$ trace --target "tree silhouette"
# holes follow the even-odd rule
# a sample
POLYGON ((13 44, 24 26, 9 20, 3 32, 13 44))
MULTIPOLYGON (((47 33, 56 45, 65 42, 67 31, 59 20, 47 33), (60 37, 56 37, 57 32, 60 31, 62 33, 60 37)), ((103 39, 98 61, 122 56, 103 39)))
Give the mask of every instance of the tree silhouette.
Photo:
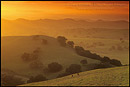
POLYGON ((57 39, 61 46, 66 46, 66 41, 67 39, 63 36, 58 36, 57 39))
POLYGON ((77 64, 72 64, 69 66, 70 67, 66 69, 66 72, 72 74, 76 73, 81 72, 81 66, 77 64))
POLYGON ((72 41, 68 41, 67 44, 71 47, 73 48, 74 46, 74 42, 72 41))
POLYGON ((62 70, 62 65, 56 62, 51 62, 53 63, 48 64, 49 71, 52 72, 58 72, 58 71, 62 70))

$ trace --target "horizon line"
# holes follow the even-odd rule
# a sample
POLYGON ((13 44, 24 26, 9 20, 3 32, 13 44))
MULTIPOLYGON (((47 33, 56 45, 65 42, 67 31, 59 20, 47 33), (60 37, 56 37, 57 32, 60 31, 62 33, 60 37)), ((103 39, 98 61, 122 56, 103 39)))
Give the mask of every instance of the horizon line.
POLYGON ((32 19, 23 18, 9 19, 5 18, 1 18, 1 20, 8 20, 12 21, 19 20, 27 20, 31 21, 42 20, 63 20, 68 19, 76 21, 81 21, 79 20, 88 21, 124 21, 129 22, 129 20, 121 19, 113 20, 101 19, 102 18, 98 19, 93 20, 95 19, 86 19, 74 18, 66 17, 64 18, 57 18, 59 19, 51 18, 42 18, 34 19, 30 20, 32 19))

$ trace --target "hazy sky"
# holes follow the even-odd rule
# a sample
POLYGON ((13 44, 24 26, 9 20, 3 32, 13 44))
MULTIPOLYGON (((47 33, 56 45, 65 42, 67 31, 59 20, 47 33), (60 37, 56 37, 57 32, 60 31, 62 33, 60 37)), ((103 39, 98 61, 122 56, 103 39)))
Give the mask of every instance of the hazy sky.
POLYGON ((37 19, 51 18, 56 19, 69 18, 86 19, 90 19, 95 20, 99 19, 114 20, 129 20, 129 1, 1 1, 2 18, 8 19, 12 19, 23 18, 32 20, 37 19))

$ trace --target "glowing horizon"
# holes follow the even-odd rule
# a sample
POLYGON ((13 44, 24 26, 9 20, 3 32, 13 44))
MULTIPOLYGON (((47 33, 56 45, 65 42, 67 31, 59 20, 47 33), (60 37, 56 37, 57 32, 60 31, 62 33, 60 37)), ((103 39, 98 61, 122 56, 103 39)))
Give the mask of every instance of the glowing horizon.
POLYGON ((37 19, 42 19, 49 18, 53 19, 70 18, 87 19, 93 19, 91 20, 100 19, 118 20, 129 20, 129 1, 1 1, 1 11, 2 9, 1 17, 5 19, 14 19, 23 18, 32 20, 37 19))

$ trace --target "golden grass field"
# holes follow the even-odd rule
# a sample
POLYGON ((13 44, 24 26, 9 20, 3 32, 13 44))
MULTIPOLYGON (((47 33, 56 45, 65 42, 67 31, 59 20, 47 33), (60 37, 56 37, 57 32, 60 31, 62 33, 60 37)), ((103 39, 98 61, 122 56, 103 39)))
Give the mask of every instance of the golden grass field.
POLYGON ((76 75, 78 74, 74 74, 74 77, 71 76, 71 75, 59 78, 46 81, 38 82, 31 83, 29 84, 25 84, 21 86, 129 86, 129 66, 123 66, 121 67, 110 68, 104 69, 99 69, 88 71, 83 72, 79 73, 79 76, 76 75))

